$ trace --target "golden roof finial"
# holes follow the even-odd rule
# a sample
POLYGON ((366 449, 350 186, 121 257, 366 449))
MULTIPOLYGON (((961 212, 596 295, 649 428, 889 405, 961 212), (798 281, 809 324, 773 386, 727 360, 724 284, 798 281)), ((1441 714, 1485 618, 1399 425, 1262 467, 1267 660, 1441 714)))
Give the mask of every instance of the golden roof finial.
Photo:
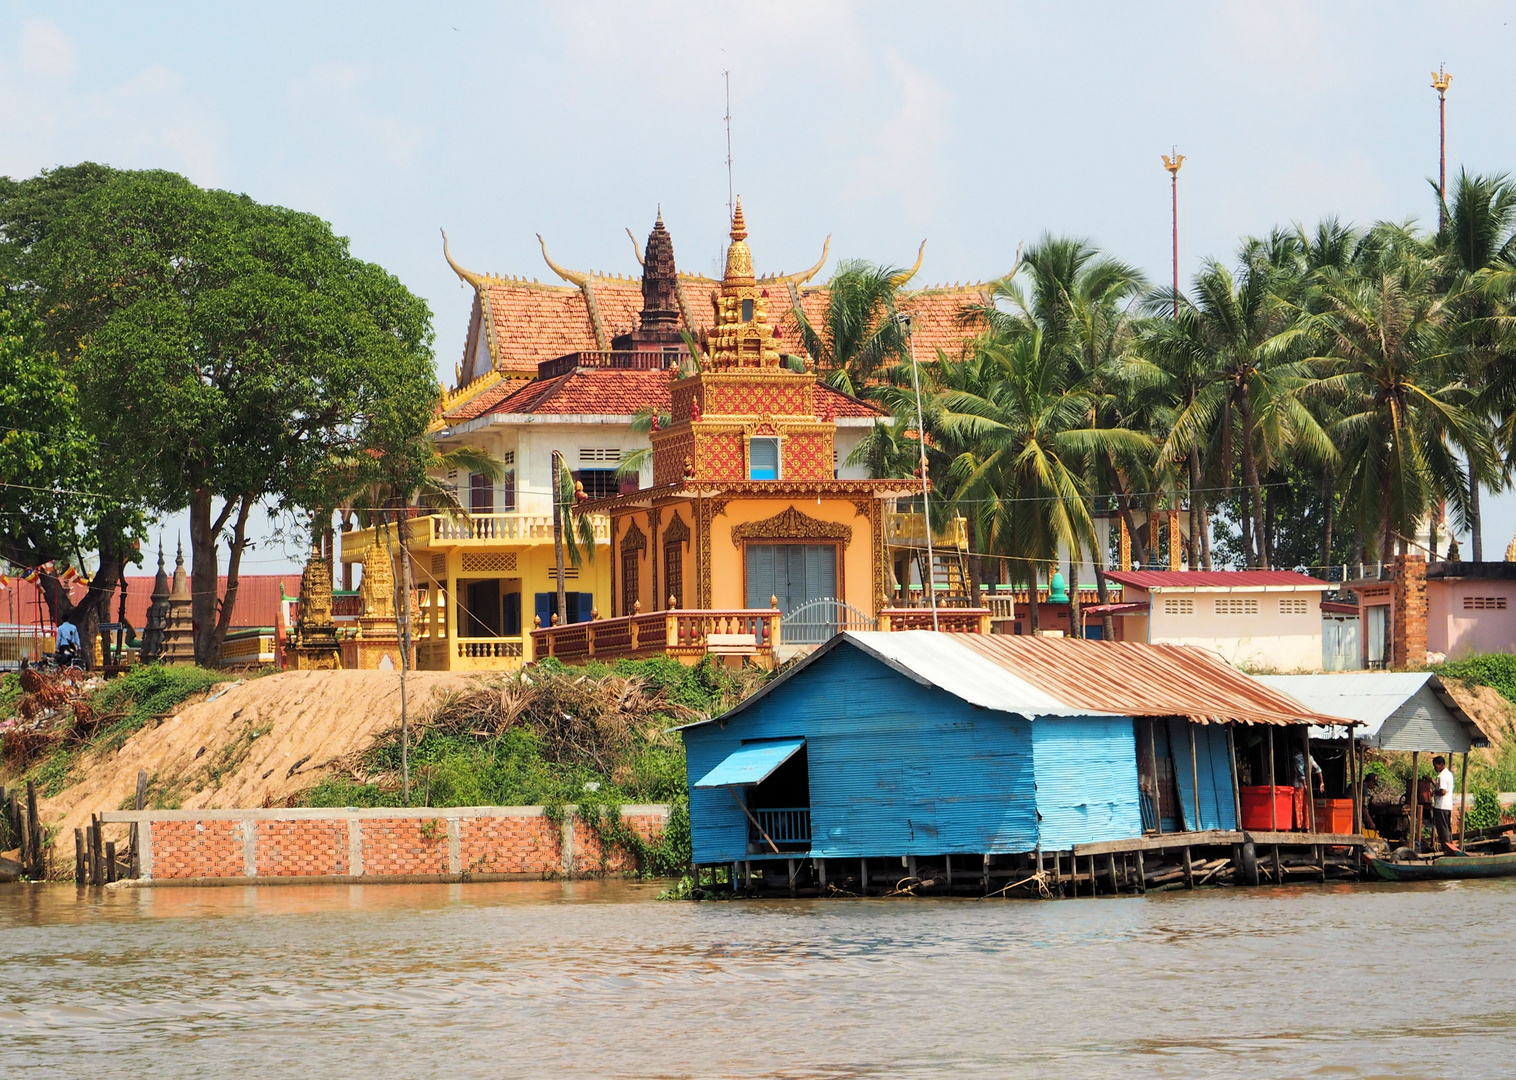
POLYGON ((485 282, 485 276, 467 270, 460 266, 451 256, 447 234, 444 230, 440 230, 442 235, 445 258, 451 268, 461 280, 477 289, 485 282))
POLYGON ((584 287, 588 279, 588 274, 566 270, 554 262, 548 254, 544 241, 539 232, 537 236, 545 260, 550 268, 562 279, 582 288, 584 287))
POLYGON ((889 278, 891 286, 898 289, 904 286, 919 270, 923 261, 926 242, 925 238, 921 243, 916 261, 911 267, 889 278))
POLYGON ((640 246, 635 236, 630 228, 626 227, 626 232, 634 246, 634 254, 639 265, 645 267, 645 260, 640 246))
POLYGON ((1167 155, 1161 155, 1164 168, 1176 177, 1185 159, 1184 155, 1178 155, 1176 149, 1172 158, 1167 155))
POLYGON ((724 280, 724 285, 729 286, 754 285, 754 279, 751 252, 745 241, 747 234, 740 198, 737 197, 730 234, 732 242, 728 248, 724 280))
POLYGON ((1445 72, 1444 65, 1439 65, 1438 71, 1432 73, 1432 87, 1437 90, 1440 96, 1444 95, 1449 87, 1452 76, 1445 72))
POLYGON ((830 233, 824 240, 823 251, 819 259, 812 267, 799 273, 787 275, 781 274, 769 275, 759 279, 759 284, 774 284, 781 285, 792 283, 798 286, 806 283, 818 273, 826 261, 829 251, 830 233))

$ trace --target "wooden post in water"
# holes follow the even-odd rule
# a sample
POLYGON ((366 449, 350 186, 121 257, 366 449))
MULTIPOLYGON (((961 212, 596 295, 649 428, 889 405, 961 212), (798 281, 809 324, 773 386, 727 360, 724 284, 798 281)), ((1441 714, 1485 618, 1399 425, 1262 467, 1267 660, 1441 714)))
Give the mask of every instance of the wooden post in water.
POLYGON ((98 886, 104 884, 103 863, 104 859, 102 829, 98 815, 91 814, 90 837, 91 869, 90 881, 91 885, 98 886))
POLYGON ((1136 852, 1136 860, 1138 883, 1138 890, 1145 894, 1147 886, 1144 861, 1142 849, 1139 848, 1136 852))
POLYGON ((1358 742, 1356 738, 1356 725, 1351 725, 1348 730, 1349 738, 1350 771, 1354 803, 1354 835, 1362 835, 1363 829, 1362 809, 1363 799, 1361 762, 1359 756, 1358 742))
POLYGON ((117 854, 115 841, 107 841, 105 845, 105 880, 106 884, 113 883, 117 880, 117 866, 116 862, 117 854))
MULTIPOLYGON (((141 869, 139 847, 139 826, 137 822, 133 822, 130 827, 128 840, 130 869, 130 876, 134 879, 141 877, 141 869)), ((147 777, 146 770, 139 770, 134 801, 134 809, 141 812, 145 807, 147 777)))
POLYGON ((35 785, 33 781, 27 780, 27 818, 26 829, 30 854, 30 863, 29 876, 34 880, 42 880, 46 878, 46 858, 44 848, 44 836, 38 809, 35 785))
POLYGON ((1465 822, 1467 811, 1467 789, 1468 751, 1464 751, 1462 757, 1462 764, 1459 825, 1458 840, 1458 847, 1462 850, 1465 834, 1465 822))
POLYGON ((1419 751, 1413 751, 1411 778, 1409 788, 1408 822, 1410 831, 1409 844, 1413 852, 1419 852, 1421 837, 1421 828, 1419 794, 1419 751))
POLYGON ((1194 881, 1191 849, 1187 844, 1182 850, 1183 868, 1185 889, 1194 889, 1194 881))
POLYGON ((76 863, 76 885, 82 886, 87 884, 87 852, 82 829, 76 827, 74 831, 76 863))

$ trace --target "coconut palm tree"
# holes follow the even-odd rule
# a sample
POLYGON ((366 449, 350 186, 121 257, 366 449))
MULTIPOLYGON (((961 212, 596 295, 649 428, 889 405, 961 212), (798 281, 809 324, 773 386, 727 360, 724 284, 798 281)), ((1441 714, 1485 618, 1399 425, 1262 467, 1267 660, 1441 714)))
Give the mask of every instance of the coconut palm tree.
MULTIPOLYGON (((1094 427, 1096 396, 1093 377, 1080 375, 1065 353, 1046 348, 1041 330, 1033 327, 1008 340, 987 340, 970 358, 941 361, 930 429, 946 455, 944 495, 970 521, 978 550, 1006 558, 1027 578, 1035 596, 1038 568, 1056 560, 1062 548, 1077 562, 1096 547, 1086 462, 1095 454, 1150 455, 1154 446, 1145 434, 1127 429, 1094 427)), ((1034 629, 1038 613, 1034 603, 1032 613, 1034 629)))
MULTIPOLYGON (((1508 457, 1516 450, 1516 377, 1511 360, 1516 357, 1512 321, 1513 280, 1516 276, 1516 185, 1506 174, 1474 175, 1462 169, 1453 185, 1451 204, 1439 197, 1442 225, 1432 248, 1441 257, 1437 284, 1449 294, 1447 331, 1468 365, 1468 384, 1485 392, 1476 406, 1499 417, 1500 441, 1508 457)), ((1466 522, 1471 532, 1473 559, 1480 562, 1483 556, 1480 487, 1502 487, 1506 471, 1497 464, 1491 472, 1470 461, 1466 522)))
POLYGON ((1326 366, 1330 372, 1313 381, 1308 392, 1334 402, 1341 414, 1331 429, 1332 440, 1340 449, 1347 506, 1363 535, 1374 542, 1382 559, 1404 545, 1436 500, 1446 497, 1460 517, 1467 518, 1471 496, 1469 476, 1494 469, 1495 445, 1464 372, 1467 352, 1449 333, 1452 305, 1438 287, 1438 265, 1406 245, 1380 260, 1373 274, 1329 269, 1320 274, 1318 292, 1325 309, 1307 319, 1311 329, 1330 345, 1328 354, 1310 359, 1326 366))
POLYGON ((905 358, 906 345, 903 327, 896 318, 896 291, 909 274, 896 268, 871 264, 860 259, 842 262, 828 284, 827 306, 819 326, 813 324, 802 308, 795 309, 800 344, 815 362, 817 373, 829 387, 857 397, 885 366, 905 358))

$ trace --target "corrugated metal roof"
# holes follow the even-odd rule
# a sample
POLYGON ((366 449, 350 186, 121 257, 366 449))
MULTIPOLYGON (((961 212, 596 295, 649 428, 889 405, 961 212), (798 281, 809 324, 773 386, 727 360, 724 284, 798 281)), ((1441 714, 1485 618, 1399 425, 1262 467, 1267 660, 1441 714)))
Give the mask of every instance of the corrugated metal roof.
POLYGON ((1149 590, 1225 589, 1326 590, 1333 588, 1331 583, 1292 571, 1270 570, 1219 571, 1170 571, 1143 570, 1139 571, 1107 571, 1105 575, 1108 579, 1119 583, 1149 590))
MULTIPOLYGON (((1472 746, 1488 745, 1487 736, 1451 696, 1435 673, 1365 671, 1320 674, 1256 676, 1257 680, 1290 695, 1316 709, 1350 718, 1363 726, 1358 737, 1382 749, 1462 752, 1472 746)), ((1313 738, 1341 737, 1342 732, 1313 729, 1313 738)))
POLYGON ((728 755, 717 765, 691 786, 697 788, 755 785, 762 782, 805 745, 805 740, 801 738, 758 743, 744 746, 728 755))
POLYGON ((1351 722, 1317 712, 1233 669, 1212 654, 1186 646, 994 635, 950 634, 924 630, 897 632, 846 632, 837 636, 721 717, 723 721, 741 712, 793 678, 842 643, 848 643, 918 683, 939 688, 977 706, 1027 717, 1112 716, 1183 716, 1200 723, 1223 722, 1338 725, 1351 722))
POLYGON ((1204 650, 1189 646, 996 635, 944 635, 1017 675, 1082 714, 1103 713, 1136 716, 1184 716, 1198 723, 1219 722, 1294 724, 1308 721, 1330 726, 1351 722, 1307 707, 1283 693, 1263 685, 1204 650))

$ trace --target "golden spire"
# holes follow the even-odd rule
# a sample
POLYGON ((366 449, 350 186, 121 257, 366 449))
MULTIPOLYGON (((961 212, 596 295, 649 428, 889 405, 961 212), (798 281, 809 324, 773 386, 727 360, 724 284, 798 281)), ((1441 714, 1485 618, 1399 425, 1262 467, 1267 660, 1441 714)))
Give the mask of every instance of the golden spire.
POLYGON ((1185 155, 1178 155, 1176 150, 1172 158, 1167 155, 1161 155, 1164 167, 1168 171, 1176 177, 1185 159, 1185 155))
POLYGON ((1431 86, 1438 91, 1440 96, 1444 94, 1449 87, 1452 76, 1445 72, 1444 68, 1440 65, 1439 70, 1431 75, 1432 81, 1431 86))
POLYGON ((732 242, 728 249, 724 279, 725 285, 754 285, 751 251, 745 241, 748 234, 745 225, 740 196, 736 200, 730 235, 732 242))

